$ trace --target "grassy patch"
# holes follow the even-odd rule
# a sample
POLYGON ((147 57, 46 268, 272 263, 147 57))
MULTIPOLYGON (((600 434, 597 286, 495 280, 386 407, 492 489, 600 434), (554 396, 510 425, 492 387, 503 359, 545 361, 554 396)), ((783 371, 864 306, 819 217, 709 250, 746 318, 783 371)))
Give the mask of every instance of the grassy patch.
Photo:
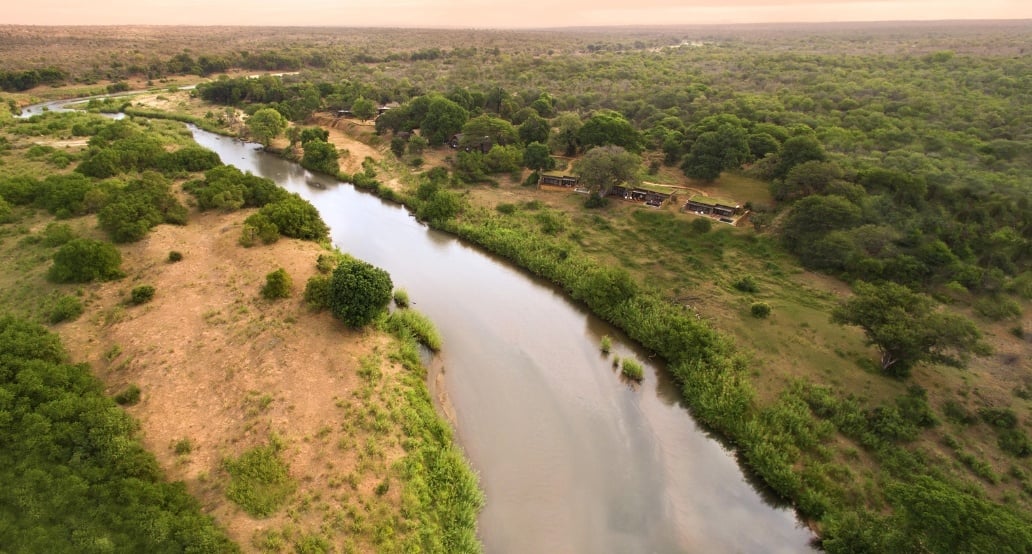
POLYGON ((297 484, 290 478, 287 465, 280 456, 280 447, 275 443, 253 448, 237 457, 224 460, 222 465, 231 478, 226 487, 226 496, 253 517, 268 517, 280 509, 293 493, 297 484))

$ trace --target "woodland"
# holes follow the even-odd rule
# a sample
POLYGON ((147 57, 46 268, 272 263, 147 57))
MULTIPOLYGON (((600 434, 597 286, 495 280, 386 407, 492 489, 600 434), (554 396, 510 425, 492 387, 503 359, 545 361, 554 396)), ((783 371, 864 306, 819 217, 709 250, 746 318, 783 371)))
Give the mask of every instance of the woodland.
MULTIPOLYGON (((32 29, 1 28, 11 40, 0 79, 9 108, 62 90, 100 92, 173 85, 180 77, 204 78, 190 94, 194 111, 154 113, 124 100, 92 103, 92 108, 189 121, 228 133, 241 132, 305 166, 407 205, 424 221, 482 246, 553 282, 665 360, 694 416, 735 447, 744 466, 810 523, 828 552, 1027 552, 1032 546, 1032 62, 1030 22, 939 23, 618 29, 527 32, 274 29, 260 39, 243 29, 140 29, 123 39, 98 31, 54 35, 47 48, 77 50, 67 59, 15 56, 41 39, 32 29), (703 191, 740 201, 749 216, 736 228, 676 210, 629 207, 605 194, 613 186, 642 182, 703 191), (339 172, 342 156, 312 118, 326 114, 371 123, 360 138, 388 156, 351 175, 339 172), (591 194, 556 200, 533 191, 541 170, 576 174, 593 186, 591 194), (787 329, 813 344, 778 348, 787 329), (232 128, 233 108, 249 114, 247 126, 232 128), (514 191, 527 200, 511 202, 500 193, 514 191)), ((283 235, 318 240, 327 231, 305 207, 219 167, 200 150, 185 146, 171 153, 126 131, 130 124, 103 124, 82 115, 66 132, 89 139, 89 147, 76 154, 42 148, 27 152, 62 170, 41 180, 6 170, 0 173, 0 218, 15 222, 32 207, 65 219, 93 212, 114 243, 135 240, 155 224, 180 222, 183 213, 168 198, 166 175, 208 171, 182 185, 203 209, 259 208, 248 223, 251 241, 283 235), (127 172, 139 178, 127 184, 109 180, 127 172)), ((8 128, 6 144, 52 125, 44 116, 8 128)), ((54 257, 54 279, 74 281, 54 257)), ((325 278, 313 296, 338 285, 325 278)))

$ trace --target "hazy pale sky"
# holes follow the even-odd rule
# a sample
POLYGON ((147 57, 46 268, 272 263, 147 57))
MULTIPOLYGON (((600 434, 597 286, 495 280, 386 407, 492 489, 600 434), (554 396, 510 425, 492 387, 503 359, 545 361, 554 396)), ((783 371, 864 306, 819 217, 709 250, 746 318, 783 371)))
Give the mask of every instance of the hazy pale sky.
POLYGON ((1032 0, 512 0, 500 2, 488 0, 101 0, 94 2, 79 0, 37 0, 13 2, 3 8, 0 23, 36 25, 109 25, 136 24, 336 26, 446 27, 481 28, 581 26, 633 24, 698 24, 731 23, 968 19, 1032 19, 1032 0))

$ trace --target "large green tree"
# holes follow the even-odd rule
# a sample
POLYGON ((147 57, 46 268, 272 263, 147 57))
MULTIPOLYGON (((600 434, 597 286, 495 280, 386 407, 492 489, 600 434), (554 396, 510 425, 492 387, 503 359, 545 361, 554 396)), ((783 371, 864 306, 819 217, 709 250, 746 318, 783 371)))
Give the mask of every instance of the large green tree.
POLYGON ((880 353, 880 364, 883 372, 893 377, 902 378, 908 376, 912 367, 917 363, 930 362, 961 367, 972 354, 987 354, 989 350, 978 329, 970 320, 936 309, 934 300, 926 295, 913 292, 907 287, 890 282, 875 284, 858 281, 854 287, 854 296, 836 307, 832 314, 832 322, 859 326, 864 330, 869 343, 877 347, 880 353))
POLYGON ((271 108, 264 108, 256 111, 253 115, 248 118, 246 125, 250 134, 264 146, 268 146, 274 138, 282 133, 287 128, 287 121, 285 117, 276 110, 271 108))
POLYGON ((373 101, 360 96, 351 104, 351 111, 354 116, 364 121, 371 119, 377 114, 377 109, 376 105, 373 101))
POLYGON ((344 256, 331 277, 329 306, 332 314, 350 327, 359 328, 371 323, 381 313, 385 310, 390 301, 393 284, 388 273, 384 270, 350 256, 344 256))
POLYGON ((478 147, 485 143, 495 145, 509 145, 519 141, 519 136, 515 127, 509 121, 487 114, 483 114, 469 120, 462 128, 463 137, 460 146, 465 147, 469 146, 478 147))
POLYGON ((468 118, 468 112, 458 104, 441 96, 436 96, 429 100, 426 113, 420 124, 420 132, 428 141, 431 146, 438 146, 445 143, 451 136, 459 132, 465 124, 468 118))
POLYGON ((595 189, 595 193, 602 197, 606 195, 612 187, 620 184, 636 182, 641 160, 639 156, 619 146, 610 145, 592 148, 576 163, 574 170, 585 184, 595 189))
POLYGON ((310 140, 304 144, 304 153, 301 162, 302 166, 311 170, 331 175, 336 175, 340 172, 339 159, 339 155, 334 145, 322 140, 310 140))
POLYGON ((578 133, 579 142, 586 148, 594 146, 614 145, 619 146, 630 152, 637 152, 641 150, 643 141, 640 133, 634 128, 630 122, 619 113, 611 110, 600 110, 594 114, 583 124, 578 133))
POLYGON ((723 170, 738 168, 750 158, 750 152, 747 132, 742 121, 735 116, 726 114, 705 118, 690 129, 687 135, 695 137, 682 164, 682 169, 688 177, 710 181, 716 179, 723 170))

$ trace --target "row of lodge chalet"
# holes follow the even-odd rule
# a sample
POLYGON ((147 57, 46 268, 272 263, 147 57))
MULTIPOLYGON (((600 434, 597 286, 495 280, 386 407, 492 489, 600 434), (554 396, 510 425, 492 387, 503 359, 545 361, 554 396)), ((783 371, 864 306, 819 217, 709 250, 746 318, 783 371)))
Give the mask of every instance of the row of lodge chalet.
MULTIPOLYGON (((377 116, 381 115, 390 109, 399 107, 401 105, 397 102, 390 102, 382 105, 377 108, 377 116)), ((336 117, 352 117, 353 115, 351 109, 342 109, 336 111, 336 117)))
MULTIPOLYGON (((612 187, 606 192, 606 196, 614 197, 633 202, 639 202, 652 207, 661 207, 672 197, 671 193, 665 192, 657 187, 642 186, 630 187, 616 186, 612 187)), ((586 194, 590 193, 591 189, 580 184, 578 176, 553 171, 540 173, 538 185, 541 190, 572 190, 579 193, 586 194)))
MULTIPOLYGON (((734 224, 743 213, 742 207, 738 204, 725 199, 711 197, 697 194, 692 196, 682 207, 682 211, 716 218, 722 222, 734 224)), ((661 207, 673 197, 673 193, 665 190, 674 190, 667 187, 642 185, 635 187, 614 186, 605 195, 653 207, 661 207)), ((570 191, 586 194, 591 193, 591 188, 580 183, 578 176, 556 171, 540 173, 538 185, 541 190, 570 191)))

